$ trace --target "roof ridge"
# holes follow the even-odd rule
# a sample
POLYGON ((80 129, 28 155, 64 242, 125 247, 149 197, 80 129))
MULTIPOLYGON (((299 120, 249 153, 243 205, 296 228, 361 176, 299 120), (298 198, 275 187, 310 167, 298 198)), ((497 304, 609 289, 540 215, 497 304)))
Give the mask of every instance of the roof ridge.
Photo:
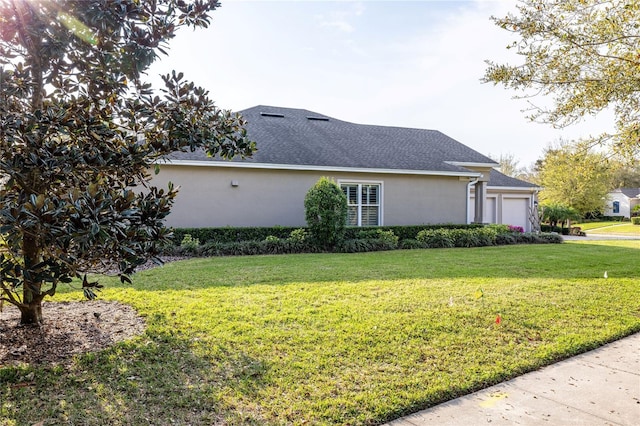
POLYGON ((311 114, 323 117, 329 118, 333 120, 358 126, 363 126, 380 128, 399 129, 408 130, 425 131, 436 132, 456 141, 456 142, 461 143, 455 139, 445 134, 440 130, 429 128, 424 128, 412 126, 410 127, 395 125, 383 125, 377 124, 359 123, 336 118, 332 116, 322 113, 303 108, 284 107, 272 105, 265 105, 262 104, 240 110, 238 112, 242 113, 246 111, 259 109, 262 108, 267 108, 277 110, 282 110, 303 112, 306 114, 311 114))

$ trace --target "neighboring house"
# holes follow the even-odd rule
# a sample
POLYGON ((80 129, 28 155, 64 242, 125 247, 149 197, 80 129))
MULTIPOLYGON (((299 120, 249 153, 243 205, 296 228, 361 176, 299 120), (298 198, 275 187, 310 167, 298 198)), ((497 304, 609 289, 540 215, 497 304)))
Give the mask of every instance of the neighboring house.
POLYGON ((256 142, 258 150, 252 158, 228 161, 207 157, 202 151, 175 154, 161 166, 161 173, 153 178, 156 186, 164 186, 170 181, 182 188, 167 222, 171 227, 267 226, 305 226, 304 199, 308 191, 322 175, 335 179, 348 196, 350 226, 382 225, 408 225, 479 222, 513 219, 513 224, 523 226, 527 217, 518 202, 510 203, 511 195, 520 191, 524 198, 533 196, 533 190, 510 181, 505 185, 492 186, 494 161, 438 131, 406 128, 355 124, 306 110, 265 106, 257 106, 240 112, 247 120, 247 136, 256 142), (486 207, 493 199, 500 200, 502 207, 486 207), (482 193, 481 197, 469 196, 482 193))
POLYGON ((604 215, 607 216, 619 216, 629 218, 631 217, 631 211, 636 205, 640 204, 640 188, 620 188, 613 191, 609 192, 607 206, 606 204, 604 215))

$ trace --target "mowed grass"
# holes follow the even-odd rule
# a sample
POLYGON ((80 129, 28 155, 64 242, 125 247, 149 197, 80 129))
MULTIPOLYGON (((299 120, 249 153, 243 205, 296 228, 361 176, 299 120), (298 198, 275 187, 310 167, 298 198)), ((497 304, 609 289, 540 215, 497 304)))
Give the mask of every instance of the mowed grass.
MULTIPOLYGON (((132 286, 122 285, 112 278, 103 280, 108 287, 100 297, 132 304, 146 319, 148 327, 144 335, 100 353, 78 357, 70 368, 1 367, 0 373, 0 425, 46 424, 121 425, 221 425, 376 425, 493 384, 640 330, 640 241, 583 241, 554 245, 510 246, 467 249, 436 249, 353 254, 324 254, 197 259, 173 263, 136 275, 132 286)), ((69 291, 58 300, 80 300, 81 294, 69 291)))
POLYGON ((634 225, 628 222, 620 223, 622 222, 593 222, 574 225, 582 228, 581 229, 589 234, 608 234, 635 235, 640 236, 640 225, 634 225))

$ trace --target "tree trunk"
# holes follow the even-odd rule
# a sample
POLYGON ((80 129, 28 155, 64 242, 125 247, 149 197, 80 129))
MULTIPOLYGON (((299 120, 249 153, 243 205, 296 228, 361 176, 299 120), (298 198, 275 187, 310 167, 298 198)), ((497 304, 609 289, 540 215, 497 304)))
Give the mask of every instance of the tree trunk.
POLYGON ((36 239, 28 234, 23 237, 23 254, 25 265, 25 275, 23 283, 23 295, 22 304, 18 307, 21 311, 21 324, 39 325, 43 322, 41 304, 44 296, 42 293, 42 282, 33 280, 33 275, 28 277, 26 273, 28 271, 31 275, 35 272, 31 268, 40 262, 40 249, 36 239))
MULTIPOLYGON (((44 91, 44 76, 41 52, 42 46, 42 36, 38 31, 37 35, 26 30, 32 27, 35 6, 33 10, 27 3, 20 1, 11 2, 19 23, 18 27, 18 35, 27 50, 25 57, 27 64, 31 65, 31 72, 34 84, 31 99, 31 112, 34 113, 39 110, 43 110, 44 91)), ((21 324, 31 324, 36 325, 42 323, 42 314, 41 303, 44 296, 41 293, 42 282, 38 282, 30 277, 24 276, 23 284, 23 297, 22 304, 18 307, 21 311, 21 324)), ((41 249, 35 236, 24 234, 22 245, 25 270, 31 272, 32 267, 40 262, 41 249)), ((37 190, 40 183, 40 175, 35 168, 36 173, 30 173, 29 185, 22 190, 28 189, 32 194, 38 195, 42 192, 37 190)), ((35 117, 32 124, 36 122, 35 117)))
POLYGON ((35 301, 27 305, 27 304, 20 306, 19 308, 21 312, 21 324, 26 325, 41 325, 43 322, 41 302, 42 302, 42 298, 38 297, 35 301))

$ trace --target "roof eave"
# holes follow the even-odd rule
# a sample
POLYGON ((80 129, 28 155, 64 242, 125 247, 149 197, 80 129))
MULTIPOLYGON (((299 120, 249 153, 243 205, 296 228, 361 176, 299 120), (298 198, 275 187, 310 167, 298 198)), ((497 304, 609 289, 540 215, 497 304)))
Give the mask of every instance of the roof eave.
POLYGON ((445 161, 445 163, 456 166, 463 167, 470 167, 489 168, 493 168, 499 166, 499 163, 487 163, 471 162, 449 161, 445 161))
POLYGON ((544 188, 540 187, 528 187, 506 186, 493 186, 489 185, 488 184, 487 189, 499 190, 508 191, 522 191, 527 190, 525 191, 532 192, 540 191, 544 188))
POLYGON ((467 177, 472 178, 480 177, 481 173, 474 172, 454 171, 423 170, 397 169, 360 168, 328 166, 288 164, 257 163, 241 162, 207 161, 186 160, 167 160, 160 163, 162 165, 190 166, 199 167, 241 168, 250 169, 285 170, 310 171, 335 172, 344 172, 376 174, 426 175, 433 176, 467 177))

